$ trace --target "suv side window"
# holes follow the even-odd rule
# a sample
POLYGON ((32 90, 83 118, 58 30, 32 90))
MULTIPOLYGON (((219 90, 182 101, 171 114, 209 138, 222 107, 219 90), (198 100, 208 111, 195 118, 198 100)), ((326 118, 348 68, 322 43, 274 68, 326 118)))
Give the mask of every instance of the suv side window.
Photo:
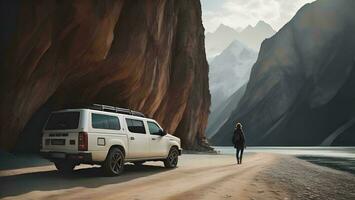
POLYGON ((103 129, 116 130, 120 130, 120 125, 118 117, 114 116, 107 115, 101 114, 92 113, 92 127, 98 129, 103 129))
POLYGON ((127 125, 130 132, 135 133, 145 134, 146 132, 143 121, 139 120, 132 119, 126 118, 127 125))
POLYGON ((161 129, 156 123, 152 122, 148 122, 148 126, 150 134, 153 135, 160 135, 159 133, 161 129))

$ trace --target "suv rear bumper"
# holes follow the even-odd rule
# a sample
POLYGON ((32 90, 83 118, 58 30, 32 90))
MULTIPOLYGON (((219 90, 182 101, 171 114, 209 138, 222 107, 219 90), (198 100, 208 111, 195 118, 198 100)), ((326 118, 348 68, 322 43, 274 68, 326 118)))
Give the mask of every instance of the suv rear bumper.
POLYGON ((41 156, 47 159, 52 161, 55 160, 70 160, 75 161, 81 163, 91 163, 92 161, 92 154, 90 153, 70 153, 60 152, 56 152, 52 151, 54 152, 40 152, 41 156))

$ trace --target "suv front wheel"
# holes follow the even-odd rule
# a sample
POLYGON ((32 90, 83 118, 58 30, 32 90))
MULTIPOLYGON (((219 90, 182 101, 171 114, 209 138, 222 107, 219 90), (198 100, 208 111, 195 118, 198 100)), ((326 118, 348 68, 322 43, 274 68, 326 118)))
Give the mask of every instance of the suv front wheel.
POLYGON ((164 166, 167 168, 175 168, 177 166, 179 153, 178 149, 176 147, 172 147, 169 152, 168 156, 164 161, 164 166))
POLYGON ((122 173, 124 168, 124 161, 125 157, 123 151, 118 148, 112 148, 109 152, 103 164, 103 168, 106 175, 112 176, 116 176, 122 173))

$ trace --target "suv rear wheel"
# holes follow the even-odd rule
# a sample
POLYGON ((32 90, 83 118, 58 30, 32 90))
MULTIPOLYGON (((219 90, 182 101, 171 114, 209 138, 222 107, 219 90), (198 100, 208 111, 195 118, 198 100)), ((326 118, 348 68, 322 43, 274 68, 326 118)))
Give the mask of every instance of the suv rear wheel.
POLYGON ((55 161, 54 163, 58 171, 62 173, 68 173, 72 172, 75 166, 75 163, 70 161, 55 161))
POLYGON ((168 156, 164 161, 164 166, 167 168, 175 168, 177 166, 179 153, 178 149, 176 147, 172 147, 169 152, 168 156))
POLYGON ((122 173, 124 168, 124 159, 125 157, 123 151, 118 148, 112 148, 109 152, 103 164, 103 168, 106 175, 112 176, 116 176, 122 173))

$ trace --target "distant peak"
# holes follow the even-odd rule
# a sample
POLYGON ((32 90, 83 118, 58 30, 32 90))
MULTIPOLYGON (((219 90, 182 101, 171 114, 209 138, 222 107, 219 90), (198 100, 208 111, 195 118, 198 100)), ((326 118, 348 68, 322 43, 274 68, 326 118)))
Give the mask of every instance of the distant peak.
POLYGON ((238 40, 234 40, 230 45, 231 46, 236 46, 247 47, 243 44, 245 43, 243 43, 238 40))
POLYGON ((216 30, 215 32, 222 31, 228 31, 233 30, 234 32, 234 29, 226 25, 222 24, 220 24, 216 30))
POLYGON ((252 50, 249 48, 242 42, 238 40, 234 40, 224 51, 229 51, 234 52, 239 51, 240 53, 243 49, 244 50, 251 52, 254 52, 254 50, 252 50))
POLYGON ((253 31, 254 27, 250 25, 249 25, 246 27, 241 31, 239 32, 246 32, 253 31))
POLYGON ((222 23, 221 23, 218 28, 221 28, 228 27, 228 26, 222 23))
POLYGON ((267 25, 271 26, 269 24, 262 20, 259 20, 257 24, 256 25, 256 26, 261 25, 267 25))
POLYGON ((273 31, 273 29, 270 24, 269 24, 262 20, 258 21, 258 22, 255 26, 255 28, 260 27, 267 28, 268 29, 272 29, 273 31))

